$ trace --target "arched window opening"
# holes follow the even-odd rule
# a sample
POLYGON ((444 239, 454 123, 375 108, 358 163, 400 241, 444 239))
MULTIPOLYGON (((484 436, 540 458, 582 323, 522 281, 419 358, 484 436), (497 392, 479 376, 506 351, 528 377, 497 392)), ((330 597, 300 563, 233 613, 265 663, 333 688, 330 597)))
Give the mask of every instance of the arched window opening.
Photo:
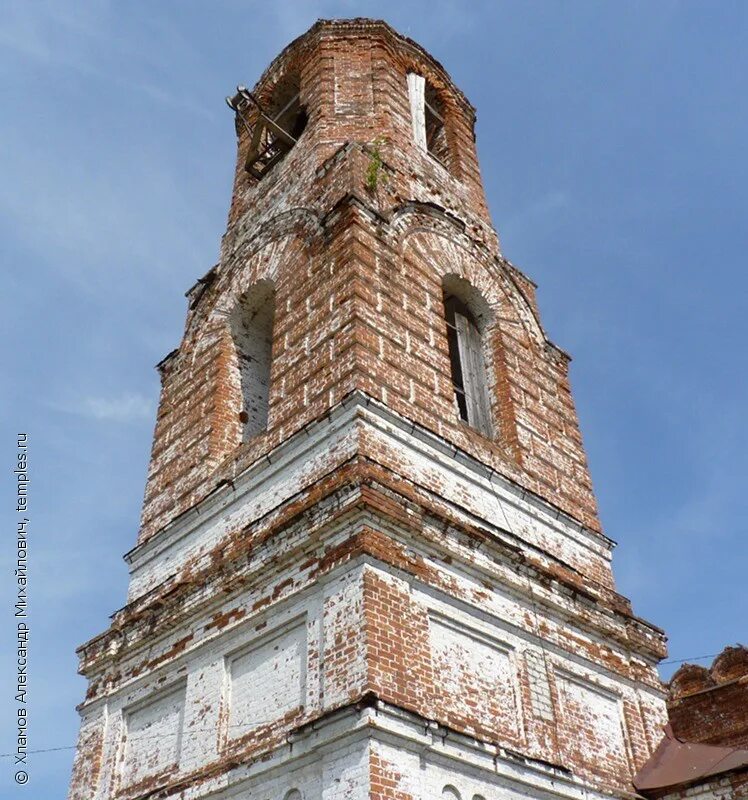
POLYGON ((458 790, 452 785, 444 785, 442 792, 442 800, 461 800, 461 796, 458 790))
POLYGON ((444 300, 452 383, 456 402, 460 418, 486 436, 492 436, 491 410, 486 367, 483 351, 481 331, 474 315, 463 301, 445 289, 444 300))
POLYGON ((415 73, 408 73, 408 85, 413 133, 416 144, 446 167, 450 168, 450 156, 445 119, 445 111, 444 104, 437 89, 422 76, 415 73))
POLYGON ((227 99, 227 103, 235 111, 237 118, 247 131, 250 140, 245 163, 245 168, 251 175, 259 180, 287 155, 297 142, 305 128, 308 120, 306 109, 300 102, 299 81, 298 76, 289 76, 276 86, 269 100, 262 104, 246 87, 238 86, 236 96, 227 99))
POLYGON ((283 800, 302 800, 302 795, 299 790, 294 788, 288 791, 285 796, 283 800))
POLYGON ((240 300, 235 309, 231 321, 232 333, 235 345, 241 389, 241 408, 239 416, 243 426, 243 440, 247 441, 265 430, 268 422, 269 399, 274 313, 274 289, 271 281, 261 281, 253 286, 240 300))

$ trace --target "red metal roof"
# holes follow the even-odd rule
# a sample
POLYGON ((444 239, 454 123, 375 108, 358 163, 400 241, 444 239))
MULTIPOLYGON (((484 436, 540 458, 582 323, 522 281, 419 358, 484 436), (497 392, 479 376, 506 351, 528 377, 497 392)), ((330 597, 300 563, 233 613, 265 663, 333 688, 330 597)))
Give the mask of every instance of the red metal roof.
POLYGON ((634 778, 633 783, 637 790, 644 793, 690 783, 737 769, 748 767, 748 750, 734 747, 719 746, 681 741, 674 736, 671 726, 667 725, 665 729, 665 737, 647 762, 634 778))

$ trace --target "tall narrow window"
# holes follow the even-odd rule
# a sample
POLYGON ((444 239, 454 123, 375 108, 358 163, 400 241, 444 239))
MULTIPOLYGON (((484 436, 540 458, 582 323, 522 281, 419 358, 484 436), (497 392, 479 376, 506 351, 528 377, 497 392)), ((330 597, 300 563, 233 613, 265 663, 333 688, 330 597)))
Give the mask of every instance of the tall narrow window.
POLYGON ((232 318, 232 331, 235 344, 241 388, 241 402, 240 419, 243 424, 243 441, 250 439, 266 429, 268 420, 272 346, 274 314, 274 289, 270 281, 261 281, 253 286, 238 303, 232 318))
POLYGON ((461 418, 486 436, 492 435, 491 415, 486 368, 483 353, 481 332, 476 321, 468 307, 454 295, 445 294, 444 302, 447 326, 451 374, 457 407, 461 418))
POLYGON ((255 178, 259 180, 287 155, 297 142, 304 130, 308 120, 306 110, 300 100, 298 76, 291 76, 276 86, 271 98, 263 106, 256 97, 244 87, 237 87, 236 95, 226 98, 229 106, 235 111, 237 119, 246 130, 249 136, 249 143, 245 165, 246 170, 255 178))
POLYGON ((449 167, 449 152, 444 114, 444 107, 440 97, 438 91, 421 76, 410 72, 407 77, 411 112, 411 117, 414 139, 417 145, 439 161, 444 167, 449 167))
POLYGON ((425 113, 426 145, 427 151, 445 166, 449 167, 449 155, 444 116, 444 107, 435 88, 427 83, 425 88, 424 107, 425 113))

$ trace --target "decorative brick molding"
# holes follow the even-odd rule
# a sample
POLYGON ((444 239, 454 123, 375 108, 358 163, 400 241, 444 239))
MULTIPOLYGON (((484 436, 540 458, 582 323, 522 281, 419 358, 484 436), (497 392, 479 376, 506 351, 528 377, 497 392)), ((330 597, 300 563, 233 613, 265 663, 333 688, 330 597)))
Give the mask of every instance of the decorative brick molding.
POLYGON ((162 388, 138 541, 126 558, 131 575, 126 606, 113 614, 109 628, 79 649, 80 671, 89 680, 69 800, 151 799, 406 800, 488 800, 531 796, 591 800, 633 797, 632 776, 650 756, 665 718, 665 696, 655 666, 666 653, 664 632, 640 619, 615 588, 611 567, 613 543, 601 530, 569 382, 569 356, 549 341, 541 324, 533 283, 504 257, 487 211, 473 135, 475 111, 433 57, 381 21, 320 21, 279 55, 251 92, 242 86, 228 101, 236 116, 238 153, 231 207, 219 262, 190 289, 183 341, 159 366, 162 388), (285 114, 298 124, 292 133, 281 127, 285 114))

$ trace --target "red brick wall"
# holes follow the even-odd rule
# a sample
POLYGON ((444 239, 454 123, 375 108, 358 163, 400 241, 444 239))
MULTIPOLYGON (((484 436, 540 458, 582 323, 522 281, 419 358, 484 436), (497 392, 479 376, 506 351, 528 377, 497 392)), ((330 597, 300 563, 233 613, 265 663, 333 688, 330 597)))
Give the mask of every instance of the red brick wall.
POLYGON ((179 347, 161 366, 163 385, 142 518, 141 542, 208 493, 217 485, 358 388, 466 450, 591 527, 600 528, 568 379, 568 357, 547 341, 539 323, 532 284, 502 257, 487 213, 472 133, 475 112, 439 65, 420 49, 379 22, 320 23, 276 58, 257 86, 257 95, 268 97, 277 81, 294 72, 301 76, 301 98, 309 111, 309 123, 296 148, 259 183, 243 170, 248 137, 241 127, 233 199, 219 265, 191 293, 185 335, 179 347), (490 441, 459 421, 452 398, 442 306, 442 277, 456 273, 478 288, 493 311, 493 322, 487 334, 496 436, 490 441), (262 278, 274 281, 277 292, 268 432, 241 446, 240 401, 227 316, 242 293, 262 278), (416 149, 412 137, 405 73, 419 70, 442 93, 454 156, 450 172, 416 149), (381 138, 384 162, 375 189, 365 186, 372 155, 365 145, 381 138))
POLYGON ((687 663, 671 679, 668 712, 674 736, 685 741, 748 748, 748 648, 739 645, 735 647, 727 647, 715 660, 710 669, 687 663))
MULTIPOLYGON (((663 633, 633 616, 629 602, 616 593, 610 568, 610 543, 562 517, 599 531, 599 523, 569 383, 567 356, 547 339, 539 321, 534 284, 503 258, 486 207, 473 138, 474 111, 440 66, 419 47, 380 22, 319 23, 276 58, 255 89, 264 102, 277 82, 297 74, 310 120, 296 148, 258 184, 243 169, 249 140, 240 125, 234 192, 219 264, 191 289, 183 341, 161 364, 162 389, 139 538, 140 545, 225 483, 230 487, 181 526, 131 555, 130 603, 114 615, 110 630, 81 648, 81 670, 90 680, 86 709, 142 680, 186 673, 190 658, 215 648, 213 667, 188 675, 193 725, 226 727, 228 710, 223 679, 226 637, 264 636, 278 613, 306 615, 306 704, 213 751, 188 758, 165 791, 174 795, 259 757, 335 709, 388 704, 408 717, 509 750, 508 758, 536 759, 621 792, 654 745, 663 707, 654 663, 665 654, 663 633), (495 435, 488 439, 460 420, 453 397, 443 305, 444 278, 465 281, 485 311, 483 330, 495 435), (259 281, 273 282, 275 307, 267 431, 242 443, 242 391, 230 315, 259 281), (453 154, 447 170, 413 144, 405 75, 415 69, 440 91, 453 154), (303 433, 283 450, 289 473, 270 451, 318 419, 356 390, 413 424, 396 426, 387 412, 361 401, 337 433, 338 415, 309 430, 313 451, 299 446, 303 433), (492 477, 494 472, 551 504, 551 510, 492 477), (383 159, 375 186, 370 180, 376 139, 383 159), (252 491, 236 475, 259 462, 252 491), (264 456, 279 469, 264 471, 264 456)), ((75 779, 82 797, 97 779, 103 720, 95 714, 83 731, 75 779)), ((371 796, 407 800, 411 794, 402 767, 371 750, 371 796)))

